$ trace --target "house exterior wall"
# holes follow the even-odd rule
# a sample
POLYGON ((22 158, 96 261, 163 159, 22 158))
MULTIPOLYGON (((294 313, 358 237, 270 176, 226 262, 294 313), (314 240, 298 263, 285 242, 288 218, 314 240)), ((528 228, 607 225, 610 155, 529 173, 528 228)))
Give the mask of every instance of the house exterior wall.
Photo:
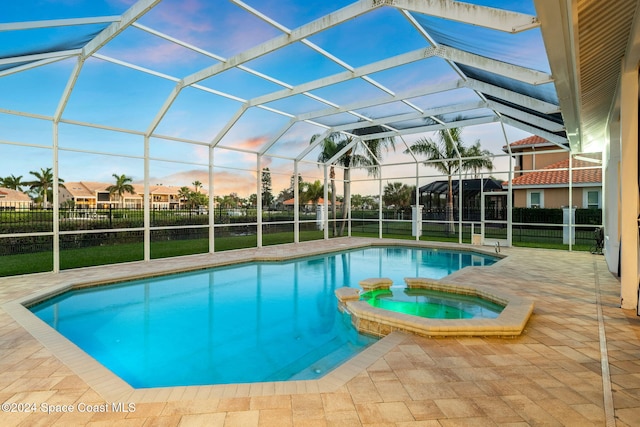
MULTIPOLYGON (((526 189, 513 189, 513 193, 514 207, 520 208, 524 208, 528 207, 528 193, 531 191, 541 191, 543 194, 543 208, 561 208, 569 205, 569 193, 568 188, 548 188, 526 189)), ((573 198, 572 205, 580 209, 589 208, 585 202, 585 191, 592 190, 597 188, 602 194, 601 186, 595 185, 591 187, 574 187, 572 193, 573 198)), ((600 202, 602 205, 602 198, 600 202)))
POLYGON ((513 206, 516 207, 527 207, 527 191, 523 189, 519 190, 513 189, 513 206))
MULTIPOLYGON (((559 147, 541 147, 534 150, 536 151, 530 150, 532 149, 523 150, 523 153, 529 153, 533 152, 535 154, 529 154, 521 156, 521 170, 529 171, 543 168, 557 162, 568 159, 568 152, 549 153, 548 151, 557 150, 559 147)), ((515 176, 523 175, 520 173, 515 176)))
POLYGON ((0 197, 0 210, 22 211, 30 209, 32 202, 30 201, 16 200, 12 200, 0 197))

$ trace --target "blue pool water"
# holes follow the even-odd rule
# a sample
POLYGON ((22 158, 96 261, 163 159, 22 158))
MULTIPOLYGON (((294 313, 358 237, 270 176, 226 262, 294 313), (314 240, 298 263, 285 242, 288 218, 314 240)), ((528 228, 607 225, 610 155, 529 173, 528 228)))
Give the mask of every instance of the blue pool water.
POLYGON ((469 265, 490 265, 498 259, 480 254, 423 248, 374 247, 281 262, 248 263, 70 291, 31 307, 32 312, 132 386, 138 388, 168 386, 217 384, 318 378, 374 342, 374 338, 358 334, 336 308, 335 289, 345 286, 357 287, 360 280, 371 277, 389 277, 397 284, 402 284, 404 277, 421 277, 440 278, 469 265))

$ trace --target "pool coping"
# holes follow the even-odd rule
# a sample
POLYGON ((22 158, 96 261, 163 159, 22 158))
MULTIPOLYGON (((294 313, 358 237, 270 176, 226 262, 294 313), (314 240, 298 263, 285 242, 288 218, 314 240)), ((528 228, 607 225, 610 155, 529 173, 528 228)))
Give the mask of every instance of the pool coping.
POLYGON ((170 259, 174 261, 187 261, 205 258, 205 264, 186 262, 184 267, 158 266, 164 259, 130 263, 142 266, 136 274, 112 272, 114 265, 89 267, 82 270, 110 273, 99 279, 68 280, 3 304, 2 308, 28 332, 93 389, 108 401, 162 402, 166 401, 281 394, 296 394, 314 392, 333 392, 345 384, 405 339, 408 333, 397 331, 389 334, 334 369, 320 379, 250 383, 149 388, 135 389, 32 313, 27 307, 50 298, 68 290, 114 283, 161 275, 199 270, 248 262, 273 261, 277 262, 341 251, 371 247, 383 247, 396 246, 434 248, 477 253, 505 258, 505 256, 480 248, 420 241, 384 240, 342 238, 329 241, 335 243, 329 247, 314 246, 312 241, 295 244, 299 250, 303 246, 304 252, 291 253, 289 244, 274 247, 243 249, 223 252, 230 256, 218 261, 213 257, 219 253, 188 256, 170 259), (267 254, 260 253, 270 249, 276 249, 267 254))

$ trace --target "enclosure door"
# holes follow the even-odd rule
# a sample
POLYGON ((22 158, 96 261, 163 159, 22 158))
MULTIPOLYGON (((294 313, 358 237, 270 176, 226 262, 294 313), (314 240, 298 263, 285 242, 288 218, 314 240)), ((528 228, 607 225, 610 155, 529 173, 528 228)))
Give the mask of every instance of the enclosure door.
POLYGON ((481 219, 482 229, 482 244, 490 246, 511 246, 511 221, 509 221, 510 205, 507 191, 498 192, 482 193, 481 219))

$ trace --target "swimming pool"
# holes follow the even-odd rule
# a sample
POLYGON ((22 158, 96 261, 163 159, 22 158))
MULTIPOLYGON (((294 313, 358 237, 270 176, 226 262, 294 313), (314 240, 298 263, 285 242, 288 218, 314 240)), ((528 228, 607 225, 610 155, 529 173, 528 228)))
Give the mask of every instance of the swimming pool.
POLYGON ((374 275, 389 277, 399 284, 405 276, 440 278, 469 265, 489 265, 497 261, 494 257, 473 253, 424 248, 371 247, 281 262, 264 262, 235 265, 90 288, 72 290, 31 307, 31 311, 132 386, 138 388, 184 385, 220 384, 319 378, 376 340, 357 333, 336 309, 334 290, 344 286, 356 287, 360 279, 374 275))

